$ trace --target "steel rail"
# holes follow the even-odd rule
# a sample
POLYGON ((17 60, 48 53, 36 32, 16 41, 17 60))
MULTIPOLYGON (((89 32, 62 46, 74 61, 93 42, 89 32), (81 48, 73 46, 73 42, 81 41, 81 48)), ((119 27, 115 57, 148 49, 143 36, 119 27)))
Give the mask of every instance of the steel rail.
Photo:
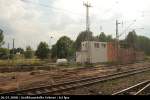
POLYGON ((27 89, 16 91, 12 91, 4 93, 1 93, 0 95, 36 95, 51 94, 59 92, 61 92, 76 88, 93 84, 106 81, 115 79, 124 77, 140 73, 148 71, 150 71, 150 67, 146 67, 144 68, 136 69, 128 71, 121 72, 113 74, 101 76, 88 78, 76 80, 74 80, 62 83, 51 85, 44 86, 33 88, 27 89))
POLYGON ((138 83, 138 84, 132 86, 122 90, 118 92, 111 94, 114 95, 137 95, 144 91, 146 88, 150 86, 150 80, 146 80, 146 81, 138 83))

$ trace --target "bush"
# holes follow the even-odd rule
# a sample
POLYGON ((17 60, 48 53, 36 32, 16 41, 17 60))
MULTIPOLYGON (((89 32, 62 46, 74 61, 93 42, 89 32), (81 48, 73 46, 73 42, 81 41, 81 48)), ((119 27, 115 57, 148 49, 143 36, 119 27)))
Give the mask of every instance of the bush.
POLYGON ((25 58, 29 59, 33 58, 34 54, 33 51, 29 45, 27 48, 26 46, 26 50, 24 56, 25 54, 25 58))
POLYGON ((94 67, 94 64, 86 62, 85 65, 85 67, 94 67))
POLYGON ((0 59, 7 59, 8 57, 9 50, 5 48, 0 48, 0 59))
POLYGON ((69 66, 69 63, 61 63, 59 64, 57 65, 59 66, 69 66))

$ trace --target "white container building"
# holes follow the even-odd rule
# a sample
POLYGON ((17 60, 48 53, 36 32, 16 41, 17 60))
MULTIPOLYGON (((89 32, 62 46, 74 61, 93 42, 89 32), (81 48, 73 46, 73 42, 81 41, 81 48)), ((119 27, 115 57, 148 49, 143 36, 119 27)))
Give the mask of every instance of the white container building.
POLYGON ((79 63, 83 63, 87 62, 94 63, 107 62, 107 42, 103 42, 89 41, 85 41, 81 43, 81 50, 80 52, 76 52, 76 62, 79 63))

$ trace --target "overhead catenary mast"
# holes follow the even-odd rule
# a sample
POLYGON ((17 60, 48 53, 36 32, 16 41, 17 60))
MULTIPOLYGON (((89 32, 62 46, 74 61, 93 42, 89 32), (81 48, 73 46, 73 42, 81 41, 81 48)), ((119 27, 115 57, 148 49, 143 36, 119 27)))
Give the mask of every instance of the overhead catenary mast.
POLYGON ((83 4, 86 8, 86 31, 90 31, 90 27, 89 14, 89 8, 92 7, 90 3, 86 2, 88 3, 83 3, 83 4))
POLYGON ((119 61, 119 35, 118 28, 119 24, 122 24, 117 21, 119 20, 116 20, 116 59, 118 63, 119 61))
POLYGON ((8 50, 8 63, 9 61, 10 51, 9 47, 10 49, 9 44, 8 42, 7 46, 8 50))
POLYGON ((90 33, 89 35, 90 30, 90 26, 89 15, 89 9, 91 6, 91 4, 87 2, 88 3, 83 3, 83 4, 86 8, 86 24, 87 38, 88 45, 87 50, 87 63, 91 63, 91 59, 90 61, 91 58, 90 51, 90 41, 89 43, 90 39, 90 33))
POLYGON ((119 40, 119 36, 118 29, 119 24, 122 24, 117 21, 119 20, 116 20, 116 40, 118 41, 119 40))
POLYGON ((15 50, 14 52, 15 43, 15 39, 13 39, 13 56, 14 58, 15 50))

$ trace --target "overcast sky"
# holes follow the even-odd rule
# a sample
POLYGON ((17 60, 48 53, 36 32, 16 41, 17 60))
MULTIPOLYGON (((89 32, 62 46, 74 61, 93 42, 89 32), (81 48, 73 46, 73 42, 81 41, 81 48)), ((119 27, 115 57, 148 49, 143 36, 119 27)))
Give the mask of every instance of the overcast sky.
MULTIPOLYGON (((7 47, 7 43, 10 43, 10 48, 12 48, 12 39, 15 38, 15 46, 16 48, 20 47, 24 48, 29 45, 35 50, 40 41, 44 41, 51 45, 55 43, 60 37, 65 35, 69 37, 74 41, 78 35, 81 31, 85 30, 85 8, 83 5, 83 1, 88 1, 86 0, 0 0, 0 28, 4 31, 5 39, 5 47, 7 47), (50 39, 50 36, 53 36, 53 39, 50 39)), ((144 28, 143 30, 139 29, 136 30, 138 35, 144 35, 150 37, 150 10, 150 0, 87 0, 91 3, 92 7, 90 9, 90 21, 91 25, 90 28, 94 35, 98 35, 102 31, 115 37, 115 20, 118 19, 123 24, 119 26, 119 33, 122 33, 126 28, 126 32, 127 32, 133 29, 140 28, 144 28), (130 28, 126 27, 130 26, 130 28), (136 20, 136 22, 133 21, 136 20)), ((126 35, 124 35, 120 38, 122 38, 126 35)))

